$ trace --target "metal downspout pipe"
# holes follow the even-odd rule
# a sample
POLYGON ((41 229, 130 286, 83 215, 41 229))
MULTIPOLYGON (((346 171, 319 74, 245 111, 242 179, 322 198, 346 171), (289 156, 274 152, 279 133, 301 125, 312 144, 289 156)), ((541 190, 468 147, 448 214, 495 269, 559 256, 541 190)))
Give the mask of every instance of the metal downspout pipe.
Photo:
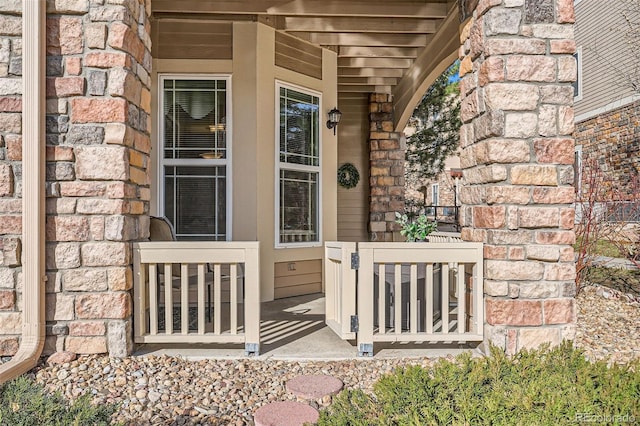
POLYGON ((22 100, 22 133, 23 137, 22 154, 23 177, 22 206, 22 265, 23 277, 22 300, 22 332, 20 346, 14 357, 8 362, 0 366, 0 384, 12 379, 32 369, 37 363, 44 347, 45 335, 45 238, 44 234, 45 222, 45 173, 45 30, 46 2, 38 0, 24 0, 22 14, 22 42, 23 46, 22 67, 23 81, 22 100))

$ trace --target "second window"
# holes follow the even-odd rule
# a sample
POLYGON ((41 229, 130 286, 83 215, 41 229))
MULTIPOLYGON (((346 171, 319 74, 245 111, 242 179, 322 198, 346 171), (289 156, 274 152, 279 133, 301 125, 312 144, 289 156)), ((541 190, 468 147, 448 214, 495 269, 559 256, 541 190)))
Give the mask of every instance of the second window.
POLYGON ((313 94, 278 84, 279 102, 278 170, 278 188, 277 192, 278 204, 278 245, 314 243, 320 241, 319 198, 320 156, 320 139, 319 120, 320 98, 313 94))

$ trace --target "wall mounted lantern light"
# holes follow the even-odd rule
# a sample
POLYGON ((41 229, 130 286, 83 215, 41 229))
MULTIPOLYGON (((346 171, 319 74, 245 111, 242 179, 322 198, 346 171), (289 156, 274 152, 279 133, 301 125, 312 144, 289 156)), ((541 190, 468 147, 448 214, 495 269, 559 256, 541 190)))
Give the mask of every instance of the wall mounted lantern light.
POLYGON ((333 109, 328 112, 328 120, 326 123, 327 128, 332 129, 333 129, 334 136, 336 133, 336 128, 340 121, 342 116, 342 113, 336 108, 338 107, 334 107, 333 109))

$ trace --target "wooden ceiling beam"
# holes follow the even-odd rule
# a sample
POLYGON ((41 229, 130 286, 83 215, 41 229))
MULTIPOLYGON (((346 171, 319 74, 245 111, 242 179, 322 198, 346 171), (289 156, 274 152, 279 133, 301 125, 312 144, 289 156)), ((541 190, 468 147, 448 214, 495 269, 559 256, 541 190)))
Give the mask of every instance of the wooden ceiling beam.
POLYGON ((231 14, 263 14, 273 7, 277 7, 290 2, 290 0, 182 0, 178 1, 174 0, 153 0, 151 3, 153 13, 208 13, 231 14))
POLYGON ((167 22, 224 22, 231 23, 235 21, 257 21, 261 15, 251 14, 223 14, 219 15, 213 14, 191 13, 169 13, 160 12, 152 14, 154 21, 167 22))
POLYGON ((312 32, 331 32, 350 33, 354 32, 371 33, 401 33, 428 34, 436 32, 438 21, 436 20, 409 18, 390 18, 386 17, 374 18, 332 17, 285 17, 285 29, 289 31, 312 32))
POLYGON ((338 91, 341 93, 387 93, 392 94, 392 86, 376 85, 354 85, 352 86, 339 86, 338 91))
POLYGON ((414 63, 412 59, 381 58, 380 58, 338 58, 338 66, 348 68, 401 68, 405 69, 410 67, 414 63))
POLYGON ((401 78, 404 73, 403 69, 396 68, 392 69, 378 68, 343 68, 339 67, 337 72, 338 78, 343 77, 386 77, 401 78))
POLYGON ((366 1, 356 0, 327 0, 323 1, 311 0, 294 0, 289 2, 268 8, 268 13, 281 15, 294 16, 312 15, 317 16, 347 16, 370 17, 383 17, 428 18, 441 19, 447 17, 447 2, 432 2, 397 0, 392 1, 386 0, 370 0, 366 1))
POLYGON ((307 40, 313 43, 321 45, 350 46, 382 46, 413 47, 424 47, 429 41, 431 36, 415 34, 395 34, 373 33, 312 33, 290 32, 291 34, 307 40))
POLYGON ((359 57, 395 58, 403 58, 414 59, 418 56, 419 48, 387 47, 376 47, 354 46, 340 46, 338 52, 338 58, 359 57))
POLYGON ((339 77, 338 80, 338 85, 384 85, 395 86, 398 80, 397 78, 381 77, 339 77))
POLYGON ((365 2, 358 0, 326 0, 322 2, 315 0, 181 0, 152 0, 152 13, 204 13, 233 14, 265 14, 291 16, 382 17, 395 18, 418 18, 441 19, 446 17, 448 6, 446 2, 439 1, 427 2, 401 0, 397 1, 379 0, 370 0, 365 2))

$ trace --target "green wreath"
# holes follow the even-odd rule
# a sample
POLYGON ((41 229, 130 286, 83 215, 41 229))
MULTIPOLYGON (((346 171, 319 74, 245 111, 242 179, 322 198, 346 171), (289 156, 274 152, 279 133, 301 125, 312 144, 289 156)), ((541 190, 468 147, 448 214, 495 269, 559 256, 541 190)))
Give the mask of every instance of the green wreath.
POLYGON ((345 163, 338 168, 337 175, 337 180, 340 185, 345 188, 349 189, 355 187, 358 183, 360 179, 359 173, 357 169, 353 164, 349 163, 345 163))

